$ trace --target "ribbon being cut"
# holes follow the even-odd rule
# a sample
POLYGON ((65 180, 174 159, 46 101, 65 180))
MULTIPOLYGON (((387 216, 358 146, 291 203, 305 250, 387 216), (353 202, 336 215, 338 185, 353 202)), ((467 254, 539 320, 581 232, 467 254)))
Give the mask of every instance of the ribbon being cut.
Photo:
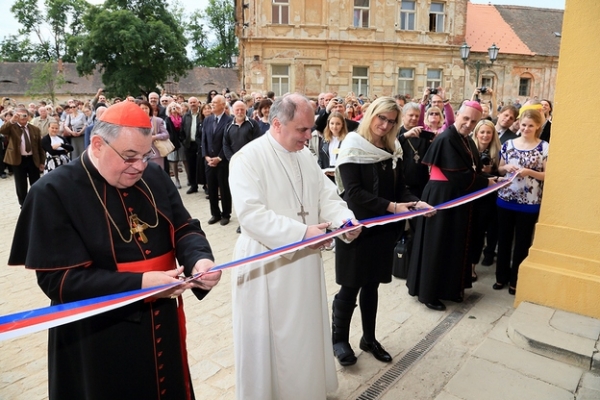
MULTIPOLYGON (((62 325, 122 307, 137 301, 145 299, 161 292, 168 290, 189 280, 200 278, 201 274, 197 274, 177 283, 94 298, 12 314, 0 317, 0 341, 6 340, 62 325)), ((347 232, 358 228, 358 226, 343 226, 335 231, 284 246, 249 257, 233 261, 213 267, 209 272, 232 268, 258 261, 267 261, 304 248, 317 243, 337 237, 347 232)), ((515 179, 516 175, 512 175, 504 180, 486 188, 433 207, 436 211, 448 209, 462 205, 477 199, 508 185, 515 179)), ((389 215, 359 221, 361 226, 366 228, 405 220, 424 215, 432 211, 431 209, 424 209, 389 215)))

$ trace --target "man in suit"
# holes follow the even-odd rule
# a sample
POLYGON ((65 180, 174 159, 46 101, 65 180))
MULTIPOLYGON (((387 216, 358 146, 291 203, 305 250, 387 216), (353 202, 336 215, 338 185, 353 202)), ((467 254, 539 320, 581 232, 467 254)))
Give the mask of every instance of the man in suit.
POLYGON ((206 185, 204 163, 201 157, 198 161, 199 150, 201 146, 201 142, 197 142, 197 137, 201 139, 201 133, 202 125, 200 111, 200 103, 196 97, 189 97, 188 102, 190 109, 183 117, 182 129, 185 134, 185 139, 182 143, 185 149, 186 159, 188 163, 189 176, 188 179, 190 187, 186 193, 190 194, 198 192, 198 184, 206 185))
POLYGON ((506 141, 517 138, 517 133, 510 130, 511 125, 515 122, 518 117, 519 112, 518 112, 517 108, 511 105, 507 105, 502 108, 499 113, 496 123, 496 128, 501 142, 503 145, 506 141))
POLYGON ((28 191, 27 179, 32 186, 40 177, 40 173, 44 170, 45 154, 41 144, 41 134, 40 129, 28 123, 28 112, 26 108, 21 107, 16 109, 13 115, 9 121, 5 122, 0 129, 0 133, 8 138, 8 144, 4 158, 5 163, 13 166, 13 171, 17 196, 20 205, 22 206, 28 191))
POLYGON ((212 216, 207 224, 214 224, 220 221, 221 226, 227 225, 230 221, 232 206, 231 194, 228 181, 229 169, 229 161, 226 159, 223 148, 223 140, 225 127, 231 123, 232 117, 225 114, 226 100, 224 96, 220 95, 215 95, 211 102, 213 113, 205 119, 202 128, 202 155, 207 162, 206 177, 208 187, 210 207, 212 216), (219 191, 220 191, 222 206, 222 212, 219 206, 219 191))

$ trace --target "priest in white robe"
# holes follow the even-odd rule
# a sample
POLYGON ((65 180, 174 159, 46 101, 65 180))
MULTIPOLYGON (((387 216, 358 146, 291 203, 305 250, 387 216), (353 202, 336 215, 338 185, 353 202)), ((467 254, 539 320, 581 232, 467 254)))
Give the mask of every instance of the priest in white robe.
MULTIPOLYGON (((326 393, 338 388, 333 353, 324 275, 319 244, 268 262, 259 262, 232 269, 233 320, 236 373, 236 393, 239 400, 311 400, 326 399, 326 393)), ((235 209, 241 226, 241 234, 235 248, 235 258, 239 259, 324 233, 326 228, 334 229, 350 219, 357 223, 352 212, 337 194, 335 186, 322 172, 304 143, 310 138, 314 119, 312 108, 306 98, 298 94, 290 94, 276 100, 270 111, 270 131, 243 147, 231 160, 229 180, 235 209)), ((360 228, 345 235, 345 240, 351 240, 358 236, 360 228)))

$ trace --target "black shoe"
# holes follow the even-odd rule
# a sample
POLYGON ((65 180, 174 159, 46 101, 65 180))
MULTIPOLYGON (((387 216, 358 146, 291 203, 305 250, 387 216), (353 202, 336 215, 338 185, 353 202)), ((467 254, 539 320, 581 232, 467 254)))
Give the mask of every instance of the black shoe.
POLYGON ((210 225, 214 224, 220 221, 221 219, 221 217, 220 216, 216 217, 218 216, 213 216, 209 219, 208 224, 210 225))
POLYGON ((230 222, 230 218, 227 218, 225 217, 221 219, 220 224, 220 225, 224 226, 228 224, 230 222))
POLYGON ((446 306, 439 300, 435 300, 424 304, 428 307, 427 308, 438 311, 444 311, 446 310, 446 306))
POLYGON ((478 280, 478 276, 477 273, 473 273, 471 279, 472 282, 476 282, 478 280))
POLYGON ((492 287, 495 290, 501 290, 503 289, 505 285, 503 284, 498 283, 494 283, 492 287))
POLYGON ((356 364, 357 358, 353 350, 348 342, 341 342, 333 344, 334 357, 336 357, 340 365, 345 366, 350 366, 356 364))
POLYGON ((210 199, 210 196, 208 195, 205 196, 206 199, 210 199))
POLYGON ((377 360, 384 362, 392 362, 392 357, 388 352, 384 350, 380 343, 376 340, 371 343, 367 343, 363 338, 361 338, 360 347, 363 351, 371 353, 377 360))
POLYGON ((1 179, 5 179, 9 176, 5 173, 2 173, 0 176, 1 179))
POLYGON ((208 195, 208 187, 207 189, 206 185, 204 185, 203 188, 204 193, 207 195, 208 195))
POLYGON ((459 296, 453 299, 447 299, 450 301, 457 303, 462 303, 464 300, 465 299, 461 296, 459 296))
POLYGON ((191 187, 185 192, 188 194, 196 193, 198 192, 198 188, 196 187, 191 187))
POLYGON ((511 295, 515 295, 516 293, 516 288, 509 287, 508 292, 511 295))
POLYGON ((481 263, 482 266, 489 266, 493 265, 494 261, 494 256, 484 256, 484 258, 481 263))
POLYGON ((237 230, 236 228, 236 233, 241 234, 241 227, 238 226, 237 230))

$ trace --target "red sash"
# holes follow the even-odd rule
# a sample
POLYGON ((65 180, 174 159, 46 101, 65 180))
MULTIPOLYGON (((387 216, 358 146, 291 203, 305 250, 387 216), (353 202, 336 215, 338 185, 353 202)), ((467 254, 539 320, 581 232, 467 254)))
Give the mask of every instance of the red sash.
POLYGON ((440 168, 434 165, 431 166, 430 176, 430 180, 439 181, 448 181, 447 177, 444 175, 440 168))
POLYGON ((119 272, 135 272, 140 273, 152 271, 165 271, 177 268, 176 267, 174 250, 169 252, 155 258, 131 262, 117 263, 117 268, 119 272))

